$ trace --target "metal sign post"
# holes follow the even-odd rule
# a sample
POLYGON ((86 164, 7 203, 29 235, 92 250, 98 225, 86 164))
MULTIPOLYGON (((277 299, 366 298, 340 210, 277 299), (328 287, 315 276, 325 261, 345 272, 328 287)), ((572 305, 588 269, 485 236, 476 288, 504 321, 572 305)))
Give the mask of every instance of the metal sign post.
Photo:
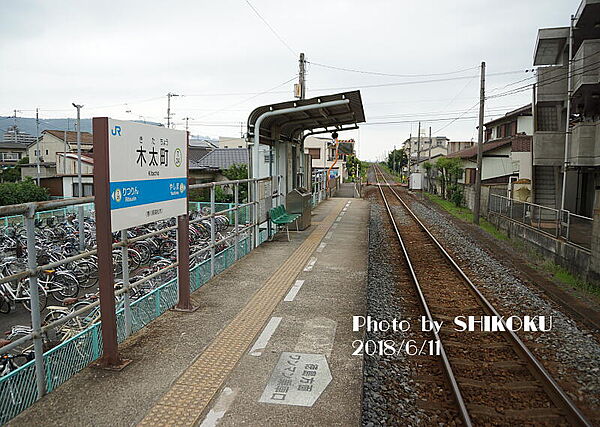
MULTIPOLYGON (((196 311, 199 307, 191 304, 190 271, 190 266, 189 221, 189 217, 187 213, 177 217, 177 249, 178 271, 177 275, 178 285, 178 303, 173 309, 174 311, 191 312, 196 311)), ((189 132, 186 131, 186 151, 189 144, 189 132)), ((188 181, 189 169, 186 164, 185 173, 188 181)), ((186 197, 186 206, 188 206, 188 197, 186 197)), ((185 157, 187 158, 187 153, 185 157)))
MULTIPOLYGON (((102 327, 103 354, 97 364, 102 367, 113 369, 121 369, 130 362, 120 358, 118 351, 112 249, 112 233, 129 228, 182 215, 187 216, 187 138, 185 132, 150 125, 104 118, 93 118, 94 146, 94 178, 97 244, 99 271, 99 286, 102 327)), ((181 243, 187 246, 188 240, 181 243)))

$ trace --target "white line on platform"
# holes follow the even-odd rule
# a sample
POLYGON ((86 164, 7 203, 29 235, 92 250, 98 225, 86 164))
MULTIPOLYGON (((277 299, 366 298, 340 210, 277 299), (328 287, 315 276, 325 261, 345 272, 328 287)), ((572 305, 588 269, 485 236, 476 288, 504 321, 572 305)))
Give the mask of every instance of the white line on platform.
POLYGON ((321 253, 324 249, 326 247, 327 243, 323 242, 322 242, 316 250, 317 253, 321 253))
POLYGON ((341 210, 345 212, 346 211, 347 211, 348 206, 347 205, 341 210))
POLYGON ((335 221, 335 222, 339 222, 341 220, 341 216, 338 216, 335 221))
POLYGON ((208 413, 203 421, 199 427, 214 427, 218 424, 221 419, 225 414, 235 399, 237 392, 228 387, 225 387, 219 396, 213 407, 208 413))
POLYGON ((281 317, 272 317, 268 323, 265 327, 263 331, 254 344, 249 353, 253 356, 261 356, 262 352, 266 347, 271 337, 277 328, 282 319, 281 317))
POLYGON ((300 289, 304 283, 304 280, 296 280, 295 284, 292 287, 284 299, 284 301, 288 302, 293 301, 300 289))
POLYGON ((304 270, 305 272, 309 271, 313 271, 312 270, 317 260, 317 258, 315 257, 311 257, 308 263, 305 267, 304 270))

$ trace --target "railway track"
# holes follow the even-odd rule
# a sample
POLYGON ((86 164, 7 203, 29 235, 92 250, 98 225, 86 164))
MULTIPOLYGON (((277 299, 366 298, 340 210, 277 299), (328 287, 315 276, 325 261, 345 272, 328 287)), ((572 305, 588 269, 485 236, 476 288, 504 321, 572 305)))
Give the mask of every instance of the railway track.
POLYGON ((438 332, 432 331, 439 344, 439 357, 460 418, 464 425, 562 425, 591 426, 591 423, 514 332, 456 331, 453 319, 457 316, 501 316, 432 234, 410 209, 397 191, 388 182, 383 172, 378 166, 374 166, 376 182, 389 217, 399 243, 423 312, 429 321, 445 321, 438 332), (402 221, 397 221, 398 209, 402 212, 402 221))

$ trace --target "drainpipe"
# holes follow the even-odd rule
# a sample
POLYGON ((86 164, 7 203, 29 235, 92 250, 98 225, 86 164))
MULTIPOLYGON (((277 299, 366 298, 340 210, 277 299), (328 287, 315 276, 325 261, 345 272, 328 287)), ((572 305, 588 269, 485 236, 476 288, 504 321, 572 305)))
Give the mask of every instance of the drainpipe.
POLYGON ((572 95, 572 60, 573 38, 573 24, 574 16, 571 14, 569 36, 568 77, 568 88, 567 97, 566 118, 564 155, 563 174, 562 188, 561 203, 561 216, 565 206, 566 190, 567 174, 567 170, 570 140, 569 120, 570 116, 570 106, 572 95))
MULTIPOLYGON (((263 120, 269 117, 274 116, 281 115, 294 112, 298 112, 331 107, 349 104, 350 100, 346 99, 331 101, 321 103, 288 108, 284 109, 265 112, 258 117, 254 125, 254 132, 252 152, 252 159, 259 159, 260 131, 260 126, 263 120)), ((255 234, 255 246, 259 246, 259 240, 258 209, 258 195, 256 190, 253 194, 252 200, 255 204, 254 213, 255 211, 255 234)), ((252 178, 258 178, 259 172, 259 161, 252 161, 252 178)))

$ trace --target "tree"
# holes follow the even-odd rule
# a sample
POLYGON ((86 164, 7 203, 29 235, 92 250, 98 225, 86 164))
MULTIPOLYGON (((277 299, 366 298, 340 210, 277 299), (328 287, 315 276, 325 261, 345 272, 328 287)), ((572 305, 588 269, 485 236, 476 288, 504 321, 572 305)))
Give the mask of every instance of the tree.
MULTIPOLYGON (((228 180, 240 180, 248 178, 248 169, 246 164, 235 164, 226 169, 221 172, 228 180)), ((189 200, 196 202, 205 202, 210 201, 210 190, 207 188, 190 190, 189 195, 189 200)), ((233 202, 234 198, 234 194, 229 194, 225 190, 224 186, 215 186, 215 202, 233 202)), ((248 183, 243 183, 239 185, 239 203, 243 203, 247 201, 248 193, 248 183)))
MULTIPOLYGON (((233 164, 227 169, 223 170, 223 175, 230 180, 240 180, 248 178, 248 164, 233 164)), ((239 202, 241 203, 247 201, 248 195, 248 183, 244 183, 239 185, 239 202)))
POLYGON ((7 167, 0 172, 0 182, 16 182, 21 180, 21 168, 23 164, 29 163, 29 158, 25 157, 18 161, 18 162, 15 166, 7 167))
POLYGON ((427 161, 422 164, 426 171, 428 190, 430 192, 432 191, 431 180, 432 170, 434 165, 431 162, 427 161))
POLYGON ((389 169, 396 173, 400 173, 402 167, 408 164, 408 159, 404 149, 395 149, 388 154, 387 165, 389 169))
POLYGON ((463 173, 462 160, 457 158, 440 157, 436 162, 436 166, 441 175, 440 180, 442 197, 448 200, 452 200, 458 207, 462 202, 462 189, 458 184, 458 179, 462 177, 463 173))
POLYGON ((352 155, 348 155, 346 161, 346 166, 348 171, 349 181, 355 181, 358 176, 360 176, 362 163, 356 156, 352 155))
POLYGON ((0 184, 0 205, 10 205, 38 201, 44 201, 49 199, 49 191, 45 188, 37 186, 35 182, 29 177, 23 181, 14 183, 12 182, 0 184))

